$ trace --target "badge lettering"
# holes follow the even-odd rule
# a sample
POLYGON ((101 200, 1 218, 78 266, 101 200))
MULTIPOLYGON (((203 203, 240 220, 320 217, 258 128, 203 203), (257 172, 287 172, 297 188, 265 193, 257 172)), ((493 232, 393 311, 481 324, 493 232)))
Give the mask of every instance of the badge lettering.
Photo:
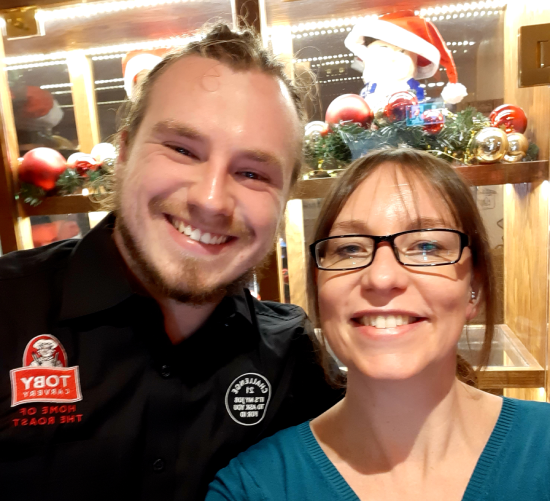
POLYGON ((67 354, 58 339, 48 334, 43 334, 32 339, 28 343, 23 356, 23 367, 11 370, 10 374, 12 393, 12 407, 25 403, 36 402, 68 403, 82 400, 78 367, 67 367, 67 354))
POLYGON ((267 378, 259 374, 249 373, 239 377, 232 382, 227 391, 225 400, 226 408, 231 418, 236 422, 244 426, 252 426, 261 422, 265 416, 266 411, 271 397, 271 386, 267 378))

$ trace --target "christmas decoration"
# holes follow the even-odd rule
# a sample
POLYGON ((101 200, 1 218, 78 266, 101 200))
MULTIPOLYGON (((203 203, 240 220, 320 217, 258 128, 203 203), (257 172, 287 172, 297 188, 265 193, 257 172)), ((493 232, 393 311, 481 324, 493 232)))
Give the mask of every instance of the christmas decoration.
MULTIPOLYGON (((101 165, 90 155, 82 153, 77 153, 70 156, 67 164, 64 159, 59 175, 53 181, 49 180, 48 184, 44 184, 42 179, 37 177, 30 177, 23 167, 23 178, 20 171, 20 190, 16 197, 35 207, 39 205, 46 196, 57 195, 70 195, 79 192, 85 188, 92 194, 101 194, 109 191, 115 163, 115 159, 105 159, 101 165)), ((33 151, 40 150, 48 150, 46 147, 30 151, 24 158, 33 151)))
POLYGON ((98 143, 92 148, 91 155, 100 164, 107 159, 113 159, 117 157, 116 147, 110 143, 98 143))
POLYGON ((20 181, 32 184, 46 191, 49 191, 55 188, 56 181, 66 168, 66 162, 63 156, 55 150, 48 148, 40 147, 29 151, 23 157, 18 171, 20 181))
POLYGON ((389 97, 383 111, 384 118, 390 123, 405 120, 408 106, 414 105, 418 104, 418 100, 414 94, 406 91, 402 91, 394 94, 389 97))
POLYGON ((415 79, 425 79, 434 75, 441 66, 445 67, 449 82, 440 95, 447 103, 457 104, 467 95, 466 87, 459 83, 453 58, 438 30, 430 21, 415 15, 413 11, 397 11, 375 19, 369 18, 361 19, 353 28, 345 40, 346 47, 356 55, 364 64, 363 79, 366 84, 361 93, 369 105, 375 112, 384 107, 387 97, 399 91, 414 91, 420 101, 424 99, 424 91, 415 79))
POLYGON ((499 128, 493 127, 486 127, 477 133, 473 139, 472 148, 475 158, 481 163, 494 163, 500 161, 504 156, 508 149, 508 140, 505 132, 499 128))
POLYGON ((427 110, 422 113, 422 118, 425 124, 423 127, 424 131, 431 135, 435 135, 439 133, 444 127, 445 118, 441 109, 430 109, 432 110, 427 110))
POLYGON ((529 143, 526 137, 522 134, 518 132, 514 132, 507 135, 508 143, 508 149, 503 159, 507 162, 513 163, 521 161, 527 153, 529 148, 529 143))
POLYGON ((124 87, 127 95, 130 100, 134 100, 136 96, 136 89, 141 79, 161 61, 163 56, 167 53, 168 49, 165 48, 146 51, 140 50, 131 51, 125 55, 122 61, 122 71, 124 79, 124 87))
POLYGON ((330 129, 328 124, 326 122, 318 121, 313 121, 308 123, 305 127, 305 139, 313 138, 314 139, 320 136, 326 136, 329 132, 330 129))
POLYGON ((97 170, 100 165, 92 155, 83 153, 73 153, 67 160, 67 167, 70 169, 74 169, 79 175, 84 176, 91 170, 97 170))
POLYGON ((496 108, 491 113, 489 118, 492 126, 502 128, 508 133, 514 132, 523 133, 527 127, 527 118, 523 109, 517 106, 509 104, 505 104, 496 108))
POLYGON ((351 122, 360 124, 364 127, 368 128, 374 117, 373 113, 366 101, 358 95, 352 94, 345 94, 338 97, 331 102, 326 111, 325 120, 328 124, 338 124, 341 122, 351 122))
MULTIPOLYGON (((311 138, 305 142, 305 159, 311 169, 317 171, 316 176, 334 175, 344 168, 353 160, 375 149, 401 147, 405 146, 425 151, 454 163, 471 164, 479 163, 474 154, 474 138, 478 132, 490 126, 489 119, 471 107, 456 114, 446 112, 444 128, 437 134, 431 134, 424 130, 424 125, 407 126, 405 121, 390 123, 384 120, 380 112, 374 120, 371 128, 367 130, 356 124, 343 123, 332 127, 331 131, 324 137, 311 138)), ((536 144, 530 144, 526 155, 522 160, 537 160, 538 150, 536 144)), ((496 129, 503 134, 502 130, 496 129)))

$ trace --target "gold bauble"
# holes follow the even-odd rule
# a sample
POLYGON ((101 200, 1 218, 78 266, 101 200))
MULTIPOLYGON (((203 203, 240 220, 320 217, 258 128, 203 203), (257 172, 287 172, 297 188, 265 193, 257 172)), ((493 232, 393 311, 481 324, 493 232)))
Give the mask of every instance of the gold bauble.
POLYGON ((506 133, 501 129, 493 127, 486 127, 477 133, 473 140, 472 147, 472 151, 476 159, 481 163, 494 163, 500 161, 504 156, 508 150, 508 141, 506 133))
POLYGON ((507 135, 508 143, 509 144, 507 152, 504 157, 504 161, 512 163, 521 161, 526 154, 529 146, 529 143, 526 137, 522 133, 514 132, 507 135))

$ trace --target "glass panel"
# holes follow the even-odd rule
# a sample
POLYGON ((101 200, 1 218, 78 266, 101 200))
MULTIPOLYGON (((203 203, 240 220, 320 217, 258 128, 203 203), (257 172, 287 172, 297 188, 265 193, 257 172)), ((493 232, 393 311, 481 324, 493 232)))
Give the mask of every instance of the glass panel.
MULTIPOLYGON (((343 94, 359 94, 364 86, 361 74, 362 69, 354 54, 344 45, 344 40, 355 24, 365 16, 379 16, 395 10, 391 2, 384 1, 370 2, 368 8, 363 1, 349 0, 335 2, 328 0, 304 0, 300 2, 281 2, 277 0, 265 0, 270 39, 275 51, 293 60, 293 70, 295 75, 303 74, 303 70, 311 70, 316 74, 318 82, 318 96, 309 108, 309 120, 324 120, 326 109, 333 99, 343 94)), ((448 7, 437 8, 437 16, 432 9, 421 9, 416 12, 434 24, 440 33, 455 62, 459 82, 466 86, 468 94, 459 105, 446 105, 449 109, 457 111, 473 104, 480 112, 488 113, 503 102, 503 11, 493 1, 488 8, 474 9, 470 6, 450 11, 448 7)), ((448 73, 449 68, 441 64, 439 70, 430 78, 418 78, 419 87, 431 101, 440 98, 442 89, 449 80, 448 73)), ((377 67, 367 68, 366 79, 371 84, 376 83, 383 64, 377 67)))
POLYGON ((66 158, 72 153, 76 151, 78 143, 68 69, 65 62, 57 63, 46 66, 35 66, 31 64, 8 66, 8 76, 13 106, 15 123, 19 145, 19 152, 21 156, 31 149, 38 147, 49 147, 57 150, 66 158))
POLYGON ((105 212, 96 212, 94 213, 86 213, 58 215, 31 216, 31 228, 33 244, 35 248, 65 239, 74 238, 81 238, 93 228, 107 213, 105 212))
POLYGON ((230 0, 178 1, 168 2, 152 1, 146 3, 128 0, 115 2, 96 2, 65 7, 40 10, 39 15, 44 21, 44 36, 18 39, 5 41, 6 63, 8 68, 16 112, 16 124, 22 153, 37 146, 47 146, 58 150, 67 157, 78 148, 71 86, 68 69, 65 59, 70 51, 82 50, 92 61, 101 141, 107 141, 116 130, 117 109, 126 96, 123 85, 121 64, 123 56, 130 51, 151 49, 160 40, 164 41, 159 45, 169 47, 183 43, 181 39, 192 35, 195 30, 207 22, 217 20, 232 24, 232 4, 230 0), (46 116, 47 104, 57 101, 58 105, 50 115, 46 116), (30 88, 33 94, 30 103, 27 96, 30 88))

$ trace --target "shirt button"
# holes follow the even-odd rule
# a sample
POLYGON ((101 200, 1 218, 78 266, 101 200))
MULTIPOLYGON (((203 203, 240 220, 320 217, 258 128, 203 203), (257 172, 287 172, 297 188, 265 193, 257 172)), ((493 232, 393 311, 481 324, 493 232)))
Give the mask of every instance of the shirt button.
POLYGON ((161 369, 160 373, 163 378, 169 378, 171 375, 171 367, 168 365, 163 365, 161 368, 161 369))
POLYGON ((158 473, 162 472, 165 468, 165 462, 163 459, 159 458, 153 462, 153 471, 157 473, 158 473))

